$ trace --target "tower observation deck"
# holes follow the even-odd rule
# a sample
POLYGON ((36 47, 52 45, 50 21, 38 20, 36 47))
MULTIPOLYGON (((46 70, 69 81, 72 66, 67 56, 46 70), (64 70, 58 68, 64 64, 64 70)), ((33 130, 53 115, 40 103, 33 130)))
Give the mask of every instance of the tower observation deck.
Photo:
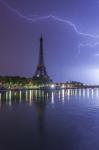
POLYGON ((44 61, 44 57, 43 44, 43 38, 41 35, 40 39, 40 43, 39 54, 38 63, 35 73, 33 77, 33 81, 37 81, 37 83, 45 84, 49 83, 53 82, 52 81, 48 75, 46 69, 44 61))

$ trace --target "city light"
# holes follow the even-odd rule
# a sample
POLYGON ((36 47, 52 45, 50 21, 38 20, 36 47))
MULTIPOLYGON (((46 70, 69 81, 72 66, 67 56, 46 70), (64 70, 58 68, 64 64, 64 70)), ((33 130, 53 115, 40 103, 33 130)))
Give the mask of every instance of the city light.
POLYGON ((50 87, 52 88, 50 89, 52 89, 56 88, 55 87, 54 83, 53 85, 52 83, 50 87))

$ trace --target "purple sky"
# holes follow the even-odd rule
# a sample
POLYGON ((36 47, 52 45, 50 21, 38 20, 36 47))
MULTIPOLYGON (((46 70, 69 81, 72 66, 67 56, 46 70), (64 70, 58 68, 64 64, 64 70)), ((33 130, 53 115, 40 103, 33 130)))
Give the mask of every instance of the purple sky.
POLYGON ((33 0, 0 0, 0 75, 19 75, 21 76, 32 77, 35 71, 38 61, 39 43, 39 39, 42 32, 44 40, 44 46, 45 62, 48 73, 53 80, 58 82, 62 81, 73 80, 84 82, 84 83, 99 84, 99 0, 75 0, 77 1, 71 0, 33 0))

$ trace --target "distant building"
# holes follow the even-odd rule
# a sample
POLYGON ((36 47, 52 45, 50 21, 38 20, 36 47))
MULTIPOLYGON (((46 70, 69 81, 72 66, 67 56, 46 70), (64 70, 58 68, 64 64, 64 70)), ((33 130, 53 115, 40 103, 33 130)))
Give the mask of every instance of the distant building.
POLYGON ((55 87, 60 89, 61 88, 80 88, 84 87, 83 83, 75 81, 66 81, 68 82, 56 83, 55 82, 55 87))

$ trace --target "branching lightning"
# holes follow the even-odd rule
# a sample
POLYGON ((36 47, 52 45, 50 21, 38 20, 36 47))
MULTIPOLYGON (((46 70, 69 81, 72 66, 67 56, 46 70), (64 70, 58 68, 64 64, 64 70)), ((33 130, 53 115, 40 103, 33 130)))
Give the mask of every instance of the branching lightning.
POLYGON ((76 25, 71 22, 71 21, 63 19, 59 17, 55 16, 51 14, 50 15, 37 17, 37 15, 33 15, 32 17, 28 17, 22 14, 16 9, 15 9, 10 6, 5 2, 1 0, 0 1, 6 8, 7 8, 14 13, 19 16, 19 17, 31 22, 35 22, 41 20, 49 19, 50 18, 60 22, 63 23, 67 24, 73 28, 76 33, 80 35, 85 36, 92 38, 99 38, 99 35, 94 35, 81 32, 77 29, 76 25))
POLYGON ((7 8, 12 12, 19 16, 19 17, 31 22, 34 22, 40 20, 47 19, 51 16, 50 15, 48 16, 36 17, 38 15, 32 15, 32 17, 28 17, 22 14, 16 9, 13 8, 5 2, 1 0, 0 1, 2 4, 3 5, 7 8), (33 19, 33 17, 34 17, 34 18, 33 19))
MULTIPOLYGON (((97 42, 93 44, 89 43, 85 44, 80 43, 78 46, 78 56, 80 54, 81 50, 81 48, 85 47, 89 47, 89 48, 93 49, 98 46, 99 46, 99 42, 97 42)), ((99 54, 95 54, 95 56, 99 56, 99 54)))
POLYGON ((78 48, 79 46, 79 48, 84 47, 89 47, 93 48, 97 46, 99 46, 99 42, 97 42, 93 44, 89 43, 85 44, 79 44, 78 48))
MULTIPOLYGON (((48 19, 52 19, 65 24, 70 26, 75 31, 77 35, 90 38, 94 40, 94 39, 98 39, 99 37, 99 35, 95 35, 81 32, 78 30, 75 24, 68 20, 63 19, 52 14, 46 15, 48 16, 43 16, 33 15, 29 17, 30 16, 26 16, 21 13, 16 9, 11 7, 9 4, 2 0, 0 0, 1 4, 3 5, 12 12, 14 13, 21 18, 26 20, 27 21, 28 21, 32 23, 33 22, 35 22, 48 19)), ((80 53, 80 48, 83 47, 88 47, 86 46, 91 47, 92 47, 92 48, 98 45, 99 45, 98 41, 97 43, 91 44, 90 43, 84 44, 79 44, 78 49, 79 49, 78 52, 78 56, 80 53)))

